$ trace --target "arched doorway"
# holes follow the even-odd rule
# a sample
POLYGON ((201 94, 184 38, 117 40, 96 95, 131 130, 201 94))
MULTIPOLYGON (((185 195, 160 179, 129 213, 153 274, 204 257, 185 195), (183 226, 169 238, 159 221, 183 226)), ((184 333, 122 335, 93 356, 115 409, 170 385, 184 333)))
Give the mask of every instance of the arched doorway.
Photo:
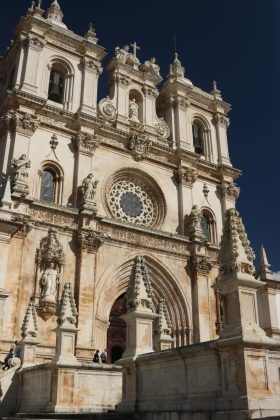
POLYGON ((121 358, 126 346, 126 324, 124 320, 119 317, 126 313, 126 303, 125 294, 122 294, 114 303, 111 310, 109 318, 110 325, 108 330, 107 341, 108 363, 113 363, 117 360, 121 358))

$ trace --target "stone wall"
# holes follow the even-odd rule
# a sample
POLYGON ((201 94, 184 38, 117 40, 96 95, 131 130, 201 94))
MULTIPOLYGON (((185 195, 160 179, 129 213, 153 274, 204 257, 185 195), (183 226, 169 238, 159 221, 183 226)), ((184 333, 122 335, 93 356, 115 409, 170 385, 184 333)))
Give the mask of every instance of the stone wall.
POLYGON ((219 340, 150 354, 138 356, 136 360, 128 359, 120 361, 124 368, 123 399, 118 408, 119 412, 138 412, 141 419, 146 420, 199 420, 241 420, 251 418, 261 418, 267 416, 278 417, 280 413, 279 388, 279 380, 278 373, 280 364, 279 351, 248 348, 231 343, 229 348, 225 342, 219 340))
POLYGON ((115 409, 116 405, 120 402, 122 391, 122 374, 119 367, 110 365, 87 364, 65 365, 58 365, 54 363, 50 363, 25 369, 21 372, 22 377, 21 398, 18 413, 25 413, 52 412, 71 412, 75 413, 80 412, 101 412, 115 409))

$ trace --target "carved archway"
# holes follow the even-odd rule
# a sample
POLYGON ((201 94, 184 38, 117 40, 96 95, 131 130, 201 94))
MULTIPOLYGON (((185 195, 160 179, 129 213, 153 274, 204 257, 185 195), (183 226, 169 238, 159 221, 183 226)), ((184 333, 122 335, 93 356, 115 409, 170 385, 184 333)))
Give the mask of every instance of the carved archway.
MULTIPOLYGON (((144 255, 155 297, 155 307, 157 307, 160 299, 165 299, 166 304, 172 327, 172 334, 175 339, 175 346, 186 345, 192 343, 192 328, 191 301, 186 292, 172 274, 167 267, 153 257, 144 255)), ((97 295, 97 301, 96 318, 102 321, 103 325, 108 324, 111 309, 116 299, 126 292, 134 260, 135 254, 130 258, 118 266, 109 268, 98 282, 96 291, 97 295)))
POLYGON ((120 316, 126 313, 126 303, 125 294, 123 294, 118 297, 114 303, 110 312, 109 321, 110 324, 108 329, 107 336, 107 343, 108 363, 113 363, 119 359, 120 359, 122 355, 125 350, 126 342, 126 325, 125 321, 120 316))

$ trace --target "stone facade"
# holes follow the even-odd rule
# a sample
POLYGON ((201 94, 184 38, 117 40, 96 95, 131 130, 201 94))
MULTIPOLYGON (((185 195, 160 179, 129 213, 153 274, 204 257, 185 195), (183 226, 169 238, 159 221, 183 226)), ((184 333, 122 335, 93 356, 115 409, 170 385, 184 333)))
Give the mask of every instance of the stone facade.
MULTIPOLYGON (((235 183, 241 172, 232 167, 228 151, 227 134, 229 105, 223 99, 215 81, 211 93, 202 92, 186 77, 184 68, 176 54, 163 85, 159 66, 154 58, 139 63, 137 43, 115 48, 115 55, 108 64, 109 95, 97 101, 98 83, 106 50, 99 44, 92 24, 84 36, 76 35, 65 26, 60 5, 54 0, 46 11, 34 3, 17 25, 13 42, 0 62, 0 169, 2 176, 0 184, 0 353, 5 354, 13 342, 22 335, 22 374, 29 385, 22 390, 21 412, 34 412, 44 405, 48 411, 100 411, 114 408, 121 399, 121 376, 119 367, 90 366, 94 350, 107 348, 109 363, 121 359, 124 371, 124 397, 121 407, 135 411, 135 397, 145 413, 155 411, 156 403, 151 399, 143 405, 134 387, 139 374, 143 385, 142 396, 149 394, 151 386, 158 387, 159 397, 166 400, 166 410, 172 412, 174 407, 165 394, 175 381, 182 385, 182 398, 205 399, 205 410, 210 399, 222 391, 224 407, 242 389, 240 396, 251 396, 243 381, 255 382, 255 372, 261 372, 260 389, 273 389, 272 402, 279 391, 273 369, 278 369, 280 287, 272 277, 264 249, 261 254, 262 269, 257 274, 253 264, 254 256, 235 205, 240 190, 235 183), (144 379, 147 369, 156 377, 159 366, 163 366, 161 381, 169 384, 164 393, 156 379, 146 384, 144 379), (90 404, 96 389, 94 385, 97 378, 103 381, 106 397, 102 404, 100 395, 90 404), (223 378, 225 370, 229 376, 242 375, 232 385, 223 378), (183 367, 191 370, 188 385, 183 384, 183 367), (45 387, 51 383, 52 400, 45 401, 45 387), (30 397, 38 385, 37 401, 30 397), (157 354, 138 356, 155 350, 157 354), (91 388, 82 400, 81 393, 91 388), (244 362, 240 371, 239 356, 244 362), (198 376, 204 384, 196 383, 198 376), (115 388, 110 387, 110 376, 115 388)), ((240 409, 254 409, 245 403, 240 409)), ((223 410, 218 403, 212 410, 223 410)))
MULTIPOLYGON (((1 295, 0 304, 1 351, 5 352, 13 341, 20 336, 20 329, 28 302, 33 301, 39 318, 40 342, 36 351, 36 363, 48 362, 54 356, 57 303, 64 283, 70 282, 74 290, 78 312, 76 355, 79 360, 90 360, 94 350, 108 347, 107 338, 110 333, 110 313, 114 304, 126 291, 135 255, 145 256, 147 267, 155 293, 153 300, 156 308, 164 298, 173 347, 216 338, 217 311, 214 285, 218 270, 217 252, 222 230, 224 209, 234 206, 237 188, 233 183, 241 173, 231 166, 228 154, 226 131, 230 107, 214 89, 210 95, 195 87, 185 76, 185 71, 176 54, 168 76, 160 90, 156 87, 162 79, 155 58, 141 64, 137 56, 137 46, 118 48, 108 66, 110 91, 108 96, 97 103, 98 79, 102 72, 102 61, 106 52, 98 43, 93 27, 82 37, 68 30, 63 22, 60 8, 55 1, 45 13, 39 6, 31 7, 17 25, 13 43, 0 63, 1 79, 0 93, 1 113, 0 169, 2 173, 0 228, 1 265, 0 284, 1 295), (193 206, 197 209, 197 216, 192 212, 193 206)), ((123 338, 120 353, 126 349, 123 338)), ((108 348, 110 358, 115 350, 108 348)), ((113 336, 121 335, 115 328, 113 336)))

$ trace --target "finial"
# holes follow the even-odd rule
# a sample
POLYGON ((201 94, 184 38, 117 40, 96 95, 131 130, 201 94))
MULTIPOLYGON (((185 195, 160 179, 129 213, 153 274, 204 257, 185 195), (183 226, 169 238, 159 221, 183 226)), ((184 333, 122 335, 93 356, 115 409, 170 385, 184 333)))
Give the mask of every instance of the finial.
POLYGON ((62 21, 64 16, 59 4, 57 1, 58 0, 54 0, 47 11, 47 15, 46 16, 47 20, 66 29, 67 28, 65 24, 62 21))
POLYGON ((181 66, 181 63, 178 57, 178 53, 176 51, 174 54, 174 59, 173 64, 175 64, 181 66))
POLYGON ((255 255, 251 247, 241 218, 238 211, 234 208, 226 210, 222 237, 220 245, 219 259, 220 267, 220 281, 231 279, 249 281, 254 280, 254 275, 255 269, 253 264, 255 257, 255 255))
POLYGON ((93 42, 93 43, 97 44, 98 40, 96 37, 96 34, 95 29, 92 22, 90 22, 88 26, 88 30, 86 34, 85 35, 86 40, 89 41, 93 42))
POLYGON ((91 32, 95 32, 95 30, 92 22, 90 22, 88 27, 88 31, 91 32))
POLYGON ((213 84, 213 88, 211 92, 211 93, 215 98, 222 99, 221 95, 221 91, 218 88, 217 83, 214 79, 213 84))
POLYGON ((37 8, 40 9, 41 9, 42 1, 43 0, 37 0, 37 8))
POLYGON ((261 280, 271 280, 272 278, 272 273, 270 269, 270 265, 267 258, 265 249, 263 245, 261 245, 260 254, 260 274, 261 280))

